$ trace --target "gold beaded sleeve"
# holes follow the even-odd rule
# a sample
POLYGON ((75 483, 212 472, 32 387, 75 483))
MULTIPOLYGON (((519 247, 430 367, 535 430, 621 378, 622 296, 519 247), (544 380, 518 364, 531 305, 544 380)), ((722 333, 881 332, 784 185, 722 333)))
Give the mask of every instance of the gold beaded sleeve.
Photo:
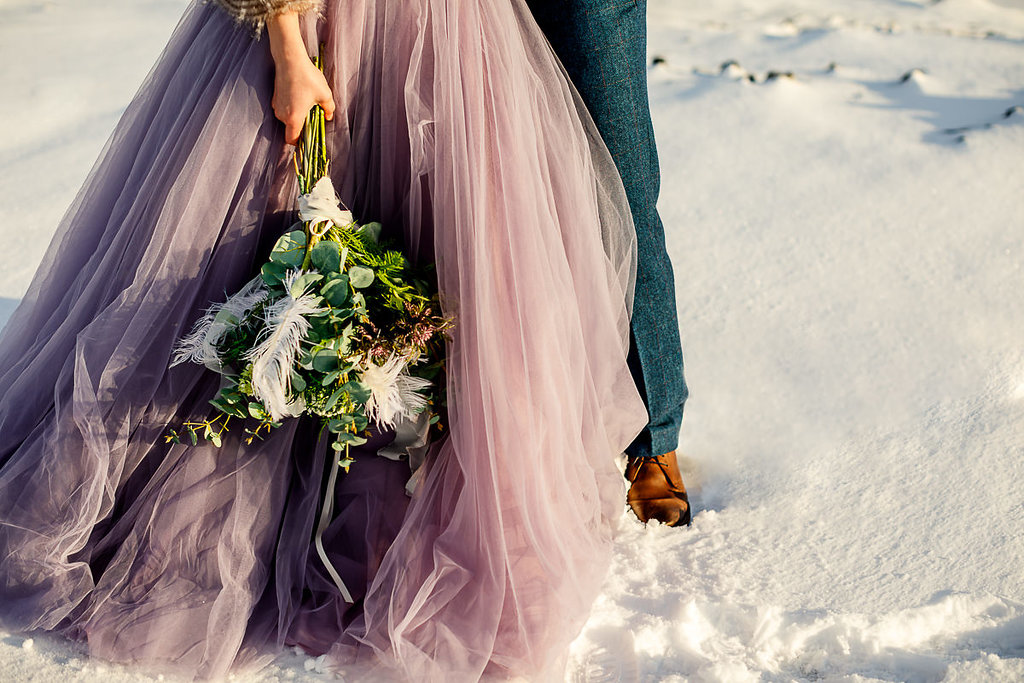
POLYGON ((267 21, 270 17, 283 12, 293 11, 300 14, 311 11, 320 12, 323 6, 323 0, 204 0, 219 6, 240 22, 247 23, 251 25, 257 33, 261 32, 267 21))

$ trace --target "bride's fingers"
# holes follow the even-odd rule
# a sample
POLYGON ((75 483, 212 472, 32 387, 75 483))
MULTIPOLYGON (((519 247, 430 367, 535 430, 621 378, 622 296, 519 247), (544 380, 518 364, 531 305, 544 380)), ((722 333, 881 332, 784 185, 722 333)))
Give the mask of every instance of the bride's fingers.
POLYGON ((317 96, 316 103, 323 109, 327 120, 331 120, 335 112, 335 104, 332 91, 324 76, 320 74, 320 85, 317 89, 317 96))
POLYGON ((285 140, 287 144, 293 145, 297 144, 300 135, 305 122, 305 117, 298 117, 293 115, 284 120, 285 126, 285 140))
POLYGON ((332 120, 335 112, 335 104, 332 95, 327 95, 327 96, 318 101, 318 103, 324 110, 326 120, 332 120))

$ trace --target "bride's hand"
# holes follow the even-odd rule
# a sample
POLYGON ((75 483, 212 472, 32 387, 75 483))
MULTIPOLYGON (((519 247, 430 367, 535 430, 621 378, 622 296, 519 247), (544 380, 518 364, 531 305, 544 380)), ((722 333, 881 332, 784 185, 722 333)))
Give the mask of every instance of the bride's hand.
POLYGON ((326 120, 332 120, 335 106, 331 90, 324 75, 313 63, 307 53, 300 36, 297 13, 285 12, 273 16, 268 22, 268 28, 271 50, 275 65, 275 81, 272 105, 276 117, 285 124, 285 139, 288 144, 296 144, 309 110, 318 103, 324 110, 326 120))

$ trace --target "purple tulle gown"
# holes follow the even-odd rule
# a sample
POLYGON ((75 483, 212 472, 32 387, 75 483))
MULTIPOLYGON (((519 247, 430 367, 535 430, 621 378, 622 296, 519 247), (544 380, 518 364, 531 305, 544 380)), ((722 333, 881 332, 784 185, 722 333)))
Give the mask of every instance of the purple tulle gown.
POLYGON ((405 494, 410 465, 375 455, 395 431, 377 430, 336 485, 334 516, 324 536, 327 552, 357 601, 345 602, 312 546, 331 449, 312 418, 289 419, 264 440, 245 445, 236 426, 221 446, 165 443, 166 428, 209 415, 220 378, 198 364, 168 366, 174 344, 207 306, 244 285, 294 218, 296 187, 290 153, 271 108, 273 68, 267 43, 212 4, 191 4, 64 218, 26 294, 0 336, 0 626, 13 630, 46 629, 84 641, 94 656, 204 680, 256 671, 293 644, 374 681, 562 680, 568 643, 578 634, 608 568, 614 529, 623 509, 624 482, 614 460, 647 422, 647 411, 625 364, 637 249, 625 195, 609 154, 523 0, 328 0, 324 16, 301 19, 308 45, 326 44, 326 72, 339 107, 329 139, 334 184, 360 220, 380 220, 415 260, 436 260, 441 294, 458 325, 448 346, 448 436, 432 443, 412 498, 405 494))

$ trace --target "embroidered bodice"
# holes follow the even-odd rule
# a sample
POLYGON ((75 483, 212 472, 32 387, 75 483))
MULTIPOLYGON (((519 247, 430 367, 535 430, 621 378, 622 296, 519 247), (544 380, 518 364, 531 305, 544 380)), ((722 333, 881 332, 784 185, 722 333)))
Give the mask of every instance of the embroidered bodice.
POLYGON ((238 21, 250 24, 258 32, 262 31, 267 19, 279 13, 290 11, 295 11, 301 14, 310 11, 321 11, 323 0, 205 0, 220 6, 238 21))

